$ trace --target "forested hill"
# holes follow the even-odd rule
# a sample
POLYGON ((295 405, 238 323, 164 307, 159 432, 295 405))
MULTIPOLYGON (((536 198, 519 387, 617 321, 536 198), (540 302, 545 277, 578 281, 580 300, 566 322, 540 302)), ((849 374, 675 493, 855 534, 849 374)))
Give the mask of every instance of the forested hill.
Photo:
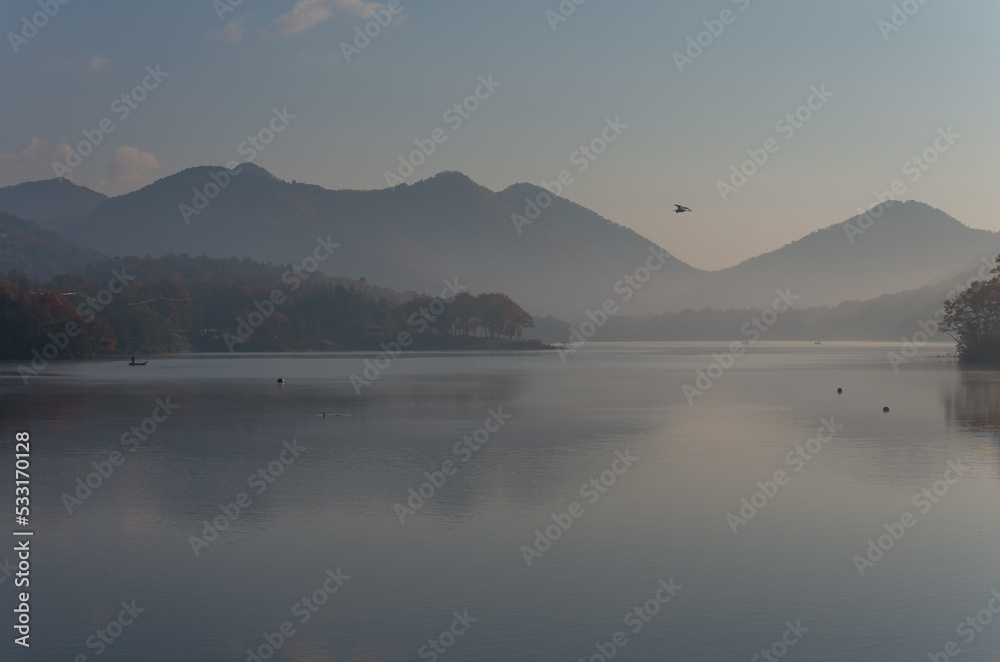
MULTIPOLYGON (((236 285, 273 288, 290 286, 284 281, 297 279, 296 270, 303 271, 302 266, 293 264, 275 266, 246 258, 214 258, 210 257, 168 254, 162 257, 155 258, 148 256, 141 258, 132 256, 109 258, 91 264, 77 273, 59 275, 51 281, 58 286, 75 284, 79 279, 99 281, 106 280, 112 270, 123 270, 142 284, 152 284, 166 281, 187 286, 199 283, 227 283, 236 285)), ((399 292, 392 289, 369 284, 360 279, 328 276, 319 269, 308 274, 308 279, 311 283, 341 285, 347 289, 363 287, 377 298, 383 298, 399 303, 414 297, 415 292, 399 292)))
POLYGON ((40 278, 49 278, 58 273, 80 270, 88 264, 104 258, 101 254, 66 239, 52 231, 41 228, 34 220, 25 220, 0 211, 0 273, 16 269, 22 270, 40 278))
POLYGON ((357 280, 335 279, 297 265, 271 266, 245 259, 218 259, 170 255, 162 258, 131 258, 103 260, 78 273, 58 276, 48 281, 35 280, 19 270, 0 277, 0 360, 90 358, 118 354, 147 354, 195 351, 218 352, 329 351, 379 348, 380 342, 396 338, 405 331, 417 340, 413 348, 485 347, 520 342, 524 330, 534 325, 532 317, 503 293, 471 294, 456 282, 426 294, 403 294, 357 280))

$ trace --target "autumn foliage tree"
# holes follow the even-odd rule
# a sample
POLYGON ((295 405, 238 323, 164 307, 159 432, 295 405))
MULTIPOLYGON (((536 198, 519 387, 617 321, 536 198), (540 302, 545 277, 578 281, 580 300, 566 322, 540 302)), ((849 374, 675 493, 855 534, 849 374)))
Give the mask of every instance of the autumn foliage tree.
POLYGON ((58 357, 68 359, 91 358, 116 350, 116 338, 109 323, 104 320, 96 319, 89 323, 81 319, 75 305, 65 296, 57 292, 44 290, 34 290, 16 277, 11 280, 0 280, 0 359, 26 359, 35 358, 33 353, 49 346, 58 350, 58 357))

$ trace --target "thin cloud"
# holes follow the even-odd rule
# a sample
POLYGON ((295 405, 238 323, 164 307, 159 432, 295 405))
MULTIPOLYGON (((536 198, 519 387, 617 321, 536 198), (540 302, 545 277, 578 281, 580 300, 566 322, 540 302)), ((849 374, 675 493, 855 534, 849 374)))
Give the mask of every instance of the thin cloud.
POLYGON ((217 40, 223 40, 232 43, 237 42, 242 40, 245 34, 243 27, 243 23, 251 16, 249 14, 238 17, 232 19, 225 24, 221 30, 215 30, 207 34, 205 38, 217 40))
POLYGON ((105 68, 109 64, 111 63, 111 59, 100 55, 94 55, 89 61, 87 66, 88 72, 95 72, 105 68))
POLYGON ((34 136, 26 147, 12 152, 0 152, 0 186, 12 185, 24 182, 53 178, 52 162, 65 160, 70 148, 64 141, 52 149, 45 148, 43 141, 34 136))
POLYGON ((100 180, 96 186, 97 190, 109 195, 116 195, 132 191, 150 183, 155 180, 155 173, 161 169, 161 165, 153 154, 149 152, 144 152, 134 147, 123 145, 115 151, 111 161, 105 169, 106 177, 100 180))
POLYGON ((378 9, 384 8, 382 4, 365 0, 334 0, 334 5, 343 10, 365 19, 371 18, 378 9))
POLYGON ((385 8, 381 3, 364 0, 298 0, 291 11, 279 16, 270 23, 265 31, 266 35, 288 36, 300 32, 328 19, 332 16, 333 10, 337 9, 365 19, 372 17, 377 10, 385 8))

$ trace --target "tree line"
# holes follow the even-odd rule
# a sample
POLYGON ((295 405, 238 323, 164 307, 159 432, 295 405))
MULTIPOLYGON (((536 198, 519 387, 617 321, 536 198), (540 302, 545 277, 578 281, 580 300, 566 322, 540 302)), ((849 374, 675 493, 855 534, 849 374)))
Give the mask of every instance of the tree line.
POLYGON ((151 354, 181 352, 219 352, 332 351, 367 347, 373 339, 390 336, 404 330, 438 337, 441 345, 461 336, 494 341, 520 340, 535 321, 505 293, 459 294, 446 303, 422 294, 403 294, 370 285, 363 280, 333 279, 318 273, 293 290, 281 284, 282 268, 243 260, 168 256, 164 258, 113 260, 86 268, 85 272, 60 276, 44 283, 16 270, 0 276, 0 359, 28 359, 56 339, 60 358, 80 359, 115 354, 151 354), (111 285, 107 280, 110 273, 119 273, 126 284, 111 285), (237 332, 241 325, 253 333, 237 332), (68 324, 76 335, 65 333, 68 324), (282 294, 276 305, 274 293, 282 294), (438 314, 427 312, 432 305, 438 314))

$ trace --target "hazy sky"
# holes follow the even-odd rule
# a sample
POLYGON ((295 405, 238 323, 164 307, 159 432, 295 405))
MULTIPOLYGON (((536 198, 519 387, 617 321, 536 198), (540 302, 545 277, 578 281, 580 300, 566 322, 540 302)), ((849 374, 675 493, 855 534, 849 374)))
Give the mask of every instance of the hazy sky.
POLYGON ((77 183, 117 195, 187 167, 241 160, 240 144, 269 125, 275 108, 295 115, 254 160, 280 177, 335 188, 384 188, 387 172, 439 127, 446 139, 406 181, 412 182, 445 170, 459 170, 496 191, 518 182, 542 183, 569 169, 575 178, 563 195, 641 233, 698 268, 721 268, 782 245, 876 204, 874 193, 900 180, 906 189, 898 198, 924 200, 974 227, 1000 230, 995 201, 1000 149, 1000 4, 995 0, 895 0, 897 30, 892 30, 893 0, 710 0, 584 0, 564 22, 557 1, 513 2, 474 0, 399 0, 397 15, 377 13, 391 4, 352 0, 176 0, 168 2, 41 0, 55 16, 36 15, 37 33, 22 21, 40 12, 39 0, 5 0, 0 7, 5 42, 0 48, 0 186, 56 176, 51 164, 101 125, 114 127, 68 176, 77 183), (717 185, 771 137, 769 160, 724 202, 717 185), (629 125, 583 172, 574 152, 600 135, 608 117, 629 125), (467 97, 490 75, 501 84, 464 119, 444 112, 467 97), (949 126, 953 136, 926 171, 906 161, 925 152, 949 126), (364 49, 345 54, 341 42, 353 43, 357 29, 391 18, 364 49), (813 97, 807 122, 776 124, 824 87, 830 98, 813 97), (679 68, 676 59, 701 32, 702 50, 679 68), (694 207, 695 214, 674 215, 674 202, 694 207), (148 85, 125 102, 119 98, 144 82, 148 85), (146 67, 169 75, 157 81, 146 67))

